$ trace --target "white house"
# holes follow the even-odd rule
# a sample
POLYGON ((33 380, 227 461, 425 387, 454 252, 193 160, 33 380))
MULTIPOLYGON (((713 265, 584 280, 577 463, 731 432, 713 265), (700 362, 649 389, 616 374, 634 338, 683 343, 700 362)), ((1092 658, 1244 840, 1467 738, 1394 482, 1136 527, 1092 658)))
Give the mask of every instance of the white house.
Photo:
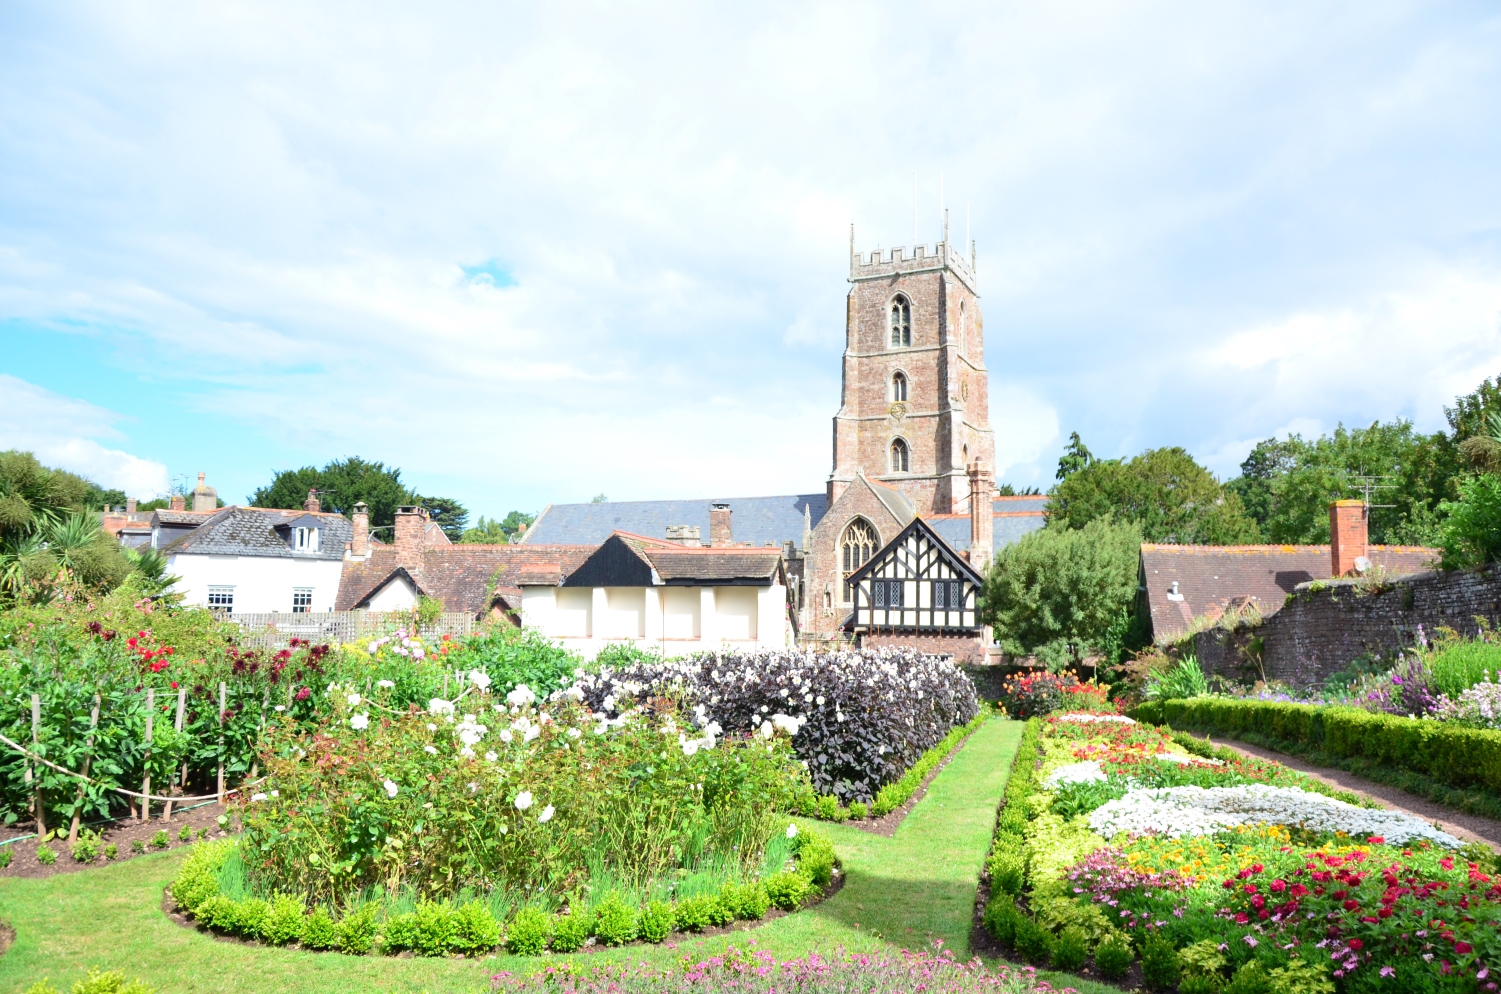
POLYGON ((286 510, 231 506, 210 512, 163 511, 153 515, 152 545, 168 559, 168 572, 181 578, 173 590, 184 595, 184 603, 219 609, 232 614, 275 612, 328 612, 335 608, 345 555, 352 536, 352 524, 340 514, 319 512, 317 499, 311 495, 303 510, 286 510))
POLYGON ((694 547, 617 531, 571 572, 531 570, 519 574, 522 624, 535 629, 590 658, 611 643, 630 642, 669 656, 724 647, 751 649, 786 647, 795 639, 780 548, 724 546, 694 547))

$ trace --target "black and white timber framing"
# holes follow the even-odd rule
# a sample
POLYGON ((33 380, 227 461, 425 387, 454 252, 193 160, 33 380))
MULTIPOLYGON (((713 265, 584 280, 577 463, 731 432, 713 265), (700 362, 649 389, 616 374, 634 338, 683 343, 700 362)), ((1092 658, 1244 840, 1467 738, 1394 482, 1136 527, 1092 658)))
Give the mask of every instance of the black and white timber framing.
POLYGON ((905 631, 955 635, 976 633, 982 626, 979 617, 979 601, 983 580, 982 576, 919 516, 850 577, 854 609, 845 627, 858 631, 905 631))

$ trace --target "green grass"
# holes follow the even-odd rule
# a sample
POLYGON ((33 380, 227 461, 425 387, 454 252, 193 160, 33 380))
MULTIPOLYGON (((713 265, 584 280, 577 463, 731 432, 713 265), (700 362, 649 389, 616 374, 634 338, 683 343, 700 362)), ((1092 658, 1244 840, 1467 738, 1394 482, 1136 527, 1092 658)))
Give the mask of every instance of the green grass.
MULTIPOLYGON (((0 918, 17 930, 16 943, 0 960, 0 992, 18 991, 47 975, 62 990, 95 966, 139 977, 165 994, 343 994, 347 992, 486 992, 493 972, 534 970, 541 960, 503 955, 479 960, 360 957, 251 946, 221 941, 171 922, 161 911, 162 894, 184 856, 178 852, 138 858, 112 866, 38 880, 10 878, 0 881, 0 918)), ((751 942, 783 959, 815 950, 873 951, 885 947, 919 948, 939 940, 962 956, 968 956, 968 936, 978 874, 989 844, 997 806, 1021 732, 1021 723, 994 720, 975 732, 890 840, 843 825, 815 824, 833 838, 848 879, 839 894, 815 907, 746 932, 687 941, 677 946, 640 946, 577 957, 590 964, 622 959, 672 967, 685 955, 699 957, 751 942)), ((1061 978, 1087 994, 1119 994, 1114 989, 1075 978, 1061 978)))
POLYGON ((1458 642, 1438 652, 1428 663, 1435 687, 1451 697, 1457 697, 1467 689, 1484 680, 1501 680, 1501 643, 1468 640, 1458 642))

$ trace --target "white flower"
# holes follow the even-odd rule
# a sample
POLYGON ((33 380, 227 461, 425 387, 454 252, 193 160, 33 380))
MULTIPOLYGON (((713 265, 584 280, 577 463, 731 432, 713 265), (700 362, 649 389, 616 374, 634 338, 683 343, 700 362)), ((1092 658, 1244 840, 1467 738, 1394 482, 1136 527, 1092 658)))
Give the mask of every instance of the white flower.
POLYGON ((251 798, 252 803, 258 803, 266 800, 268 796, 266 793, 254 793, 251 798))
POLYGON ((804 719, 802 719, 782 714, 775 714, 771 719, 774 726, 779 729, 786 731, 790 735, 796 735, 799 731, 804 719))
POLYGON ((385 689, 393 689, 396 684, 392 681, 385 679, 377 681, 377 687, 385 689))
POLYGON ((421 806, 425 809, 430 809, 433 807, 432 802, 428 801, 430 802, 426 802, 421 806))
POLYGON ((686 757, 691 757, 696 754, 700 746, 699 740, 683 738, 680 743, 683 752, 686 757))
POLYGON ((347 702, 351 707, 360 705, 361 700, 359 693, 351 693, 347 695, 347 702))
POLYGON ((774 735, 774 727, 770 721, 763 721, 760 727, 759 731, 762 737, 769 739, 774 735))
POLYGON ((1064 784, 1069 784, 1106 781, 1107 777, 1099 763, 1092 761, 1084 761, 1060 767, 1043 779, 1042 784, 1046 789, 1053 790, 1064 784))
POLYGON ((1130 725, 1137 723, 1125 715, 1110 715, 1079 713, 1058 715, 1059 720, 1080 723, 1103 722, 1111 722, 1130 725))
POLYGON ((437 729, 437 725, 433 723, 427 723, 427 730, 434 733, 437 729))
POLYGON ((794 839, 799 832, 795 823, 789 823, 785 834, 787 839, 794 839))
POLYGON ((483 670, 475 669, 469 673, 469 681, 473 686, 482 691, 488 690, 491 684, 491 679, 483 670))
POLYGON ((497 753, 490 751, 485 754, 486 760, 493 763, 498 759, 497 753))
POLYGON ((531 791, 522 791, 517 796, 514 802, 515 807, 519 810, 524 811, 528 809, 532 806, 534 801, 531 791))
POLYGON ((429 712, 436 715, 449 714, 454 713, 454 706, 452 702, 441 698, 432 698, 429 703, 429 712))
POLYGON ((575 739, 579 738, 582 734, 579 728, 574 727, 570 727, 567 732, 568 736, 575 739))
POLYGON ((537 696, 524 684, 519 684, 506 695, 507 702, 516 707, 529 705, 535 702, 537 696))
POLYGON ((437 750, 433 745, 424 746, 424 752, 429 754, 436 755, 437 750))
POLYGON ((615 709, 617 698, 612 694, 607 694, 602 701, 602 708, 607 711, 615 709))
POLYGON ((385 790, 389 797, 394 799, 397 795, 399 790, 398 785, 390 779, 386 779, 383 784, 385 790))
POLYGON ((540 736, 540 726, 536 725, 531 725, 525 731, 523 739, 524 742, 529 742, 540 736))
POLYGON ((502 729, 498 734, 501 740, 506 743, 512 742, 514 737, 512 733, 509 729, 502 729))
POLYGON ((538 819, 539 823, 546 823, 552 818, 555 812, 555 809, 553 805, 549 805, 539 814, 538 819))
POLYGON ((369 716, 367 712, 362 712, 351 715, 350 722, 351 726, 356 730, 363 730, 367 728, 369 724, 369 716))
POLYGON ((379 643, 371 643, 368 647, 368 653, 375 656, 378 652, 379 648, 379 643))
POLYGON ((422 646, 418 645, 411 650, 412 657, 416 659, 420 659, 424 657, 425 651, 422 646))
POLYGON ((285 711, 285 705, 276 705, 273 709, 277 712, 281 712, 285 711))
POLYGON ((499 826, 499 830, 500 834, 504 835, 508 834, 508 825, 503 824, 499 826))
POLYGON ((816 705, 822 706, 825 702, 825 697, 822 695, 818 695, 816 698, 816 705))
POLYGON ((577 701, 583 700, 584 694, 583 690, 577 686, 571 686, 562 692, 562 696, 566 699, 577 701))
POLYGON ((279 798, 279 790, 274 789, 270 793, 271 798, 279 798))

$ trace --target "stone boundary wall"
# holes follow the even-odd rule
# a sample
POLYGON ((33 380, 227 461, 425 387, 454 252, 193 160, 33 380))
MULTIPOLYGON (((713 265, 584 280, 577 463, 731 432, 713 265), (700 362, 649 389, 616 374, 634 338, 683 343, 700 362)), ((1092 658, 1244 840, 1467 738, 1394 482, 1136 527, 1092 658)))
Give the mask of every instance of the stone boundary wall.
POLYGON ((1301 687, 1320 683, 1364 654, 1388 659, 1417 642, 1419 625, 1429 637, 1441 625, 1471 636, 1479 629, 1475 617, 1484 617, 1494 628, 1501 619, 1501 564, 1473 570, 1425 572, 1381 580, 1341 579, 1299 584, 1286 606, 1257 625, 1209 629, 1193 636, 1194 650, 1206 674, 1216 674, 1240 681, 1260 679, 1277 680, 1301 687))

